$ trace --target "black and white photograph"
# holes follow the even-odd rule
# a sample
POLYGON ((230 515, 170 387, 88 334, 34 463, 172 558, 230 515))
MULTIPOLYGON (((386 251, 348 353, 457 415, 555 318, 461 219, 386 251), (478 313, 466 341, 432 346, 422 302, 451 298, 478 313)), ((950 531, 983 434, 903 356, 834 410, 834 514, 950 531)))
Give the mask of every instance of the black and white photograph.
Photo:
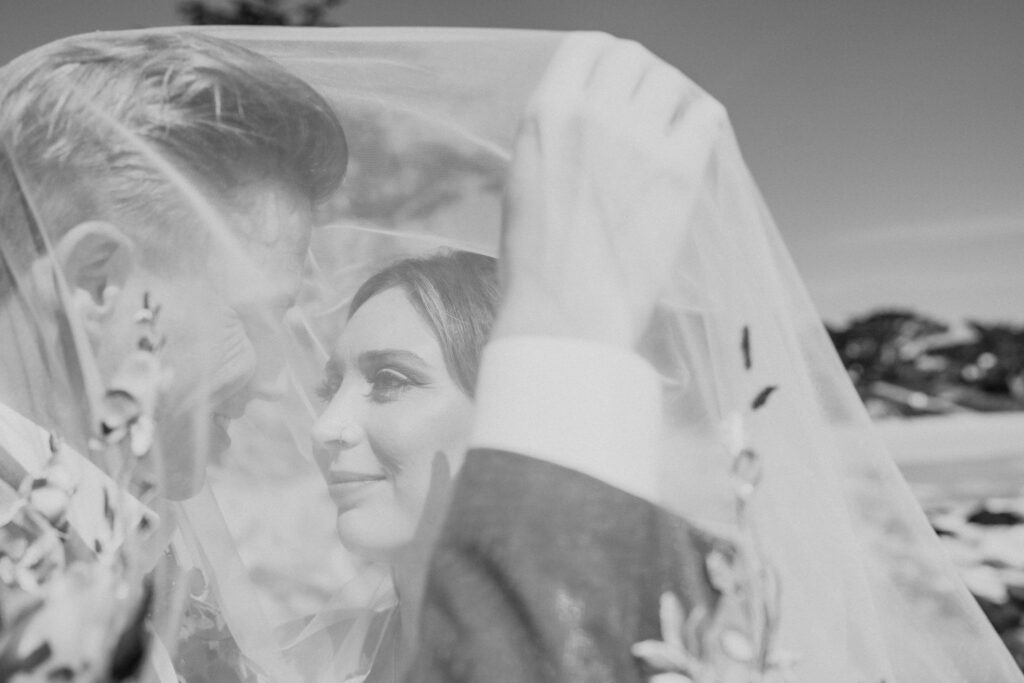
POLYGON ((863 2, 632 0, 0 0, 0 683, 1024 683, 1024 4, 1020 0, 863 2))

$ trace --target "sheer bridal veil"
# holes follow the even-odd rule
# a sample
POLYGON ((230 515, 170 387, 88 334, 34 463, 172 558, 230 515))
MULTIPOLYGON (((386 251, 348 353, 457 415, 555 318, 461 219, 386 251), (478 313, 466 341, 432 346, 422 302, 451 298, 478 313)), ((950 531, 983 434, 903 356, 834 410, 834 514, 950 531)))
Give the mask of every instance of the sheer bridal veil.
MULTIPOLYGON (((211 652, 227 660, 239 680, 361 680, 377 650, 396 600, 388 568, 344 549, 333 533, 334 510, 312 461, 309 433, 321 405, 314 393, 354 292, 368 277, 398 258, 454 249, 497 255, 504 177, 521 113, 563 36, 557 33, 458 29, 341 29, 211 28, 200 33, 261 55, 307 84, 339 118, 348 162, 342 184, 298 188, 316 202, 309 245, 280 238, 276 227, 235 230, 230 218, 248 210, 212 167, 198 174, 183 171, 193 159, 164 134, 179 124, 170 117, 151 129, 101 107, 80 106, 75 134, 88 144, 128 149, 106 159, 112 165, 129 157, 151 192, 202 233, 202 243, 230 254, 206 284, 256 315, 244 325, 278 330, 254 357, 287 367, 278 395, 235 405, 228 449, 210 448, 206 477, 162 515, 181 575, 191 575, 179 650, 197 662, 211 652), (295 306, 282 314, 280 301, 255 295, 265 283, 262 266, 300 249, 294 276, 302 279, 295 306)), ((739 591, 750 627, 739 640, 722 631, 727 652, 761 651, 781 681, 1019 681, 1019 672, 956 574, 873 428, 834 351, 729 129, 717 141, 692 216, 674 275, 642 342, 642 352, 664 380, 664 403, 657 503, 728 541, 733 551, 711 558, 711 578, 722 592, 739 591)), ((105 207, 131 203, 120 186, 75 182, 67 196, 55 197, 52 184, 75 174, 104 172, 72 166, 60 149, 43 165, 32 157, 31 132, 15 127, 0 132, 28 205, 82 202, 105 207)), ((4 262, 29 260, 59 240, 67 210, 37 211, 39 235, 11 236, 22 224, 2 215, 4 262)), ((282 141, 314 129, 320 142, 288 153, 299 185, 318 183, 316 168, 329 166, 327 130, 312 114, 297 112, 280 132, 282 141)), ((220 406, 216 340, 172 370, 179 379, 202 367, 190 406, 220 406)), ((169 295, 162 302, 161 334, 174 336, 176 321, 194 314, 169 295)), ((215 110, 244 118, 259 107, 225 90, 215 110)), ((171 261, 189 242, 165 238, 151 248, 171 261)), ((161 449, 171 470, 184 443, 168 436, 161 449)), ((28 375, 22 381, 39 398, 51 390, 44 376, 28 375)), ((77 429, 76 415, 55 416, 48 429, 77 429)), ((90 37, 96 42, 136 39, 146 31, 90 37)), ((66 100, 88 85, 63 79, 66 100)), ((195 278, 164 278, 184 290, 197 285, 195 278)), ((37 341, 25 335, 16 341, 29 351, 37 341)), ((174 87, 173 65, 162 76, 174 87)))

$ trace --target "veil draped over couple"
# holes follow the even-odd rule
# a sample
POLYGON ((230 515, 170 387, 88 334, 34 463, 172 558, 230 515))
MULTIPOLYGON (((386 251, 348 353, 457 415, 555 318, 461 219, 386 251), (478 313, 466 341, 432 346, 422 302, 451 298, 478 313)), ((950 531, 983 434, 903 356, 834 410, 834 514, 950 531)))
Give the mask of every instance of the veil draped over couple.
POLYGON ((218 28, 96 34, 67 39, 28 53, 0 70, 0 501, 5 525, 0 540, 0 667, 11 680, 41 680, 60 667, 83 680, 220 681, 716 681, 1020 681, 1020 673, 955 572, 869 422, 748 172, 722 106, 687 78, 638 45, 605 35, 483 30, 218 28))

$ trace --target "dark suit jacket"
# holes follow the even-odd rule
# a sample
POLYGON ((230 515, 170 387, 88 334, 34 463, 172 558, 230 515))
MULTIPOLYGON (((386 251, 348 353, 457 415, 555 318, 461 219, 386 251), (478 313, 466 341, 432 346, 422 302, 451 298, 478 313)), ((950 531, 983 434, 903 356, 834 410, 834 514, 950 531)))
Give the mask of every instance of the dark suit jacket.
POLYGON ((408 683, 536 683, 576 681, 622 683, 646 681, 645 674, 629 650, 634 643, 649 639, 662 640, 658 604, 663 591, 674 591, 686 609, 713 603, 716 595, 708 582, 704 559, 713 541, 687 523, 643 500, 577 472, 516 454, 477 450, 470 454, 456 484, 450 511, 429 572, 421 626, 421 646, 407 678, 408 683))

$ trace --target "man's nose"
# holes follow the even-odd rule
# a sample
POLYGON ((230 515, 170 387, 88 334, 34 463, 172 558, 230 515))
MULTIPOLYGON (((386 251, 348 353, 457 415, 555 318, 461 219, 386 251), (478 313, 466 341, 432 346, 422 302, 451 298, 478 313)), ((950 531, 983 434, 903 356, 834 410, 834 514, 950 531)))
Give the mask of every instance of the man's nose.
POLYGON ((282 364, 277 367, 258 371, 250 385, 250 389, 254 399, 275 402, 283 400, 289 391, 289 381, 286 367, 282 364))
POLYGON ((254 398, 267 401, 280 401, 287 395, 289 388, 289 380, 284 335, 274 320, 259 320, 248 324, 250 338, 256 355, 256 370, 249 384, 249 390, 254 398))

